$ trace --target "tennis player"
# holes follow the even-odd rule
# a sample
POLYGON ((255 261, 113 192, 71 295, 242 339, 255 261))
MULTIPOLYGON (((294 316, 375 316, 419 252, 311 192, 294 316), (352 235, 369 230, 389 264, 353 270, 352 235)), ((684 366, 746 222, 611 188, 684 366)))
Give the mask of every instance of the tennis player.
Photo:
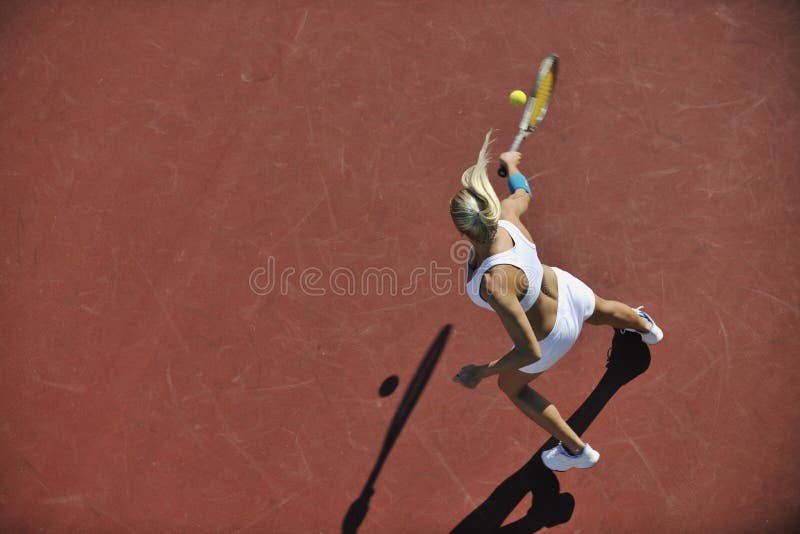
POLYGON ((579 437, 561 416, 555 406, 527 385, 559 361, 577 340, 584 322, 596 325, 607 325, 620 330, 639 333, 646 343, 655 344, 662 340, 664 334, 647 313, 619 302, 598 297, 583 281, 563 270, 541 264, 530 234, 519 219, 529 206, 531 195, 529 184, 519 169, 521 153, 505 152, 499 157, 507 167, 510 195, 500 201, 487 176, 489 132, 480 151, 476 164, 465 171, 462 177, 463 188, 450 200, 450 213, 456 228, 472 242, 468 263, 466 288, 471 299, 478 306, 495 311, 514 344, 507 354, 485 365, 466 365, 453 379, 468 388, 474 388, 484 379, 497 374, 499 387, 522 412, 557 439, 560 444, 542 454, 543 463, 552 470, 565 471, 574 467, 589 468, 597 463, 600 455, 579 437))

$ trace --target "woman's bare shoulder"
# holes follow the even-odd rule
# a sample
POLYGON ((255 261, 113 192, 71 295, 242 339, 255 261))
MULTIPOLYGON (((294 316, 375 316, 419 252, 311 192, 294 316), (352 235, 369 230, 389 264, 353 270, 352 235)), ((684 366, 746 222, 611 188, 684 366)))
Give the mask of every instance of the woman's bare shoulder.
POLYGON ((522 222, 519 217, 518 217, 512 213, 504 213, 501 209, 501 219, 506 220, 510 222, 516 226, 529 241, 533 242, 532 236, 528 230, 522 222))

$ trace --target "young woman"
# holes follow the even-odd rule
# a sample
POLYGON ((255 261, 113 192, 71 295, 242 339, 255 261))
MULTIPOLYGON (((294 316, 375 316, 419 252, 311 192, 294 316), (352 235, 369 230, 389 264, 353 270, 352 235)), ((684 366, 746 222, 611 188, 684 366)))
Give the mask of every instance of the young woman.
POLYGON ((596 325, 608 325, 621 330, 639 332, 646 343, 656 345, 663 337, 662 331, 646 313, 616 301, 604 299, 594 294, 588 286, 568 272, 541 264, 530 234, 519 218, 527 210, 531 196, 530 187, 518 168, 522 155, 518 152, 505 152, 499 157, 507 167, 510 195, 501 201, 492 187, 487 175, 487 153, 491 132, 486 137, 476 164, 465 171, 462 177, 463 188, 450 201, 451 216, 457 229, 471 241, 473 248, 468 262, 467 291, 473 302, 479 306, 495 311, 514 344, 513 348, 501 358, 484 365, 466 365, 453 379, 468 388, 474 388, 484 379, 497 374, 499 387, 523 413, 559 440, 558 446, 543 453, 542 459, 549 469, 564 471, 574 467, 587 468, 597 464, 600 456, 568 426, 554 405, 527 385, 555 364, 572 346, 577 339, 584 321, 596 325))

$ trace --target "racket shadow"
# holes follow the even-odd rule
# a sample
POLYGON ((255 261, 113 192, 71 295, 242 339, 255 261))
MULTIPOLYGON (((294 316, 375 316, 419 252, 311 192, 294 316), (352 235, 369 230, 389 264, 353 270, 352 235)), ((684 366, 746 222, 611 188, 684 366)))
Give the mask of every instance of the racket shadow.
MULTIPOLYGON (((544 528, 568 522, 572 516, 575 505, 574 497, 568 493, 562 493, 557 476, 541 462, 541 451, 554 447, 557 442, 552 437, 537 450, 533 456, 525 465, 502 482, 483 503, 466 517, 453 529, 452 533, 463 534, 477 532, 532 533, 544 528), (532 506, 524 517, 506 525, 502 524, 529 492, 532 498, 532 506)), ((648 369, 651 359, 648 346, 642 342, 639 335, 615 333, 608 354, 607 369, 592 392, 578 409, 568 419, 569 424, 579 436, 584 433, 614 395, 621 387, 642 374, 648 369)))
POLYGON ((442 328, 420 363, 409 385, 386 433, 383 445, 376 461, 359 496, 350 506, 343 520, 341 532, 345 534, 355 534, 368 513, 370 500, 374 494, 374 486, 385 462, 401 432, 426 386, 445 348, 452 326, 448 324, 442 328))

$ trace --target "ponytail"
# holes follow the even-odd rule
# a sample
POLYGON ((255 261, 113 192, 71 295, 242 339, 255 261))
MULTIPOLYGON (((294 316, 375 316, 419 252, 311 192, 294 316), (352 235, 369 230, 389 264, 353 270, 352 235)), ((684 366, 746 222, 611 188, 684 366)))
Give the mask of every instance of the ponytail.
POLYGON ((490 243, 495 236, 500 215, 500 201, 490 182, 487 174, 488 154, 488 148, 491 142, 491 129, 486 135, 483 145, 479 153, 477 162, 463 173, 461 181, 464 188, 453 197, 450 202, 450 209, 452 220, 459 231, 478 242, 485 243, 490 243))

